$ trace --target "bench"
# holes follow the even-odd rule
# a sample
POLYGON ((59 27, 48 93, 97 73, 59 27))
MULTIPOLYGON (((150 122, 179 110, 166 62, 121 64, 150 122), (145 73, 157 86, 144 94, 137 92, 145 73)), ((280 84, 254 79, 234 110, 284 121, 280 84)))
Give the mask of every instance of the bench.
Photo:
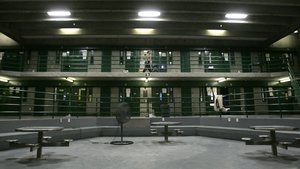
POLYGON ((293 143, 289 142, 279 142, 278 146, 284 149, 288 149, 288 145, 289 146, 293 143))
POLYGON ((157 129, 150 129, 151 136, 152 135, 157 135, 158 133, 157 134, 157 129))
POLYGON ((245 141, 246 145, 253 145, 254 143, 253 139, 251 138, 241 138, 242 141, 245 141))
POLYGON ((174 129, 176 136, 180 136, 185 132, 183 130, 179 129, 174 129))
POLYGON ((259 135, 258 137, 264 139, 270 138, 269 137, 269 135, 259 135))

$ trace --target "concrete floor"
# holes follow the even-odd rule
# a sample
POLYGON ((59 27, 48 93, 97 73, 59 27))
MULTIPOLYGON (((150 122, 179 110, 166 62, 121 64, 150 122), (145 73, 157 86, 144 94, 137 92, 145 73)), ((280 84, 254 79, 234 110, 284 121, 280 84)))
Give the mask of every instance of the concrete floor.
POLYGON ((36 151, 29 153, 29 148, 23 149, 18 149, 0 152, 0 169, 22 169, 29 168, 33 169, 37 168, 42 169, 300 169, 300 148, 288 148, 290 150, 278 149, 278 157, 271 156, 271 146, 246 146, 244 142, 203 137, 195 136, 189 137, 170 137, 171 143, 162 143, 163 137, 128 137, 124 139, 134 141, 133 145, 120 146, 108 144, 110 141, 119 140, 119 138, 107 137, 100 137, 76 141, 72 142, 70 147, 51 147, 44 148, 42 160, 35 160, 36 151))

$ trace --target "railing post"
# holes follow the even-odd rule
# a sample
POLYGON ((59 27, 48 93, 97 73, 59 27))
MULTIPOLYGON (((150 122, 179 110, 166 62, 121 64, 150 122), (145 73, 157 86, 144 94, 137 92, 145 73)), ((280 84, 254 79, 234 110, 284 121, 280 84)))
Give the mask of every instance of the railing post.
POLYGON ((23 95, 23 91, 21 91, 21 96, 19 97, 20 99, 19 104, 20 102, 19 116, 20 121, 21 120, 22 106, 23 95))
POLYGON ((148 117, 150 117, 149 106, 149 98, 146 98, 147 105, 147 109, 146 110, 148 111, 146 111, 148 115, 148 117))
MULTIPOLYGON (((96 98, 96 117, 98 117, 99 116, 98 107, 99 98, 96 98)), ((99 110, 100 110, 100 109, 99 108, 99 110)))
POLYGON ((53 95, 52 106, 52 119, 54 119, 55 105, 55 101, 56 95, 55 97, 56 93, 56 91, 53 95))
POLYGON ((280 117, 281 119, 283 115, 282 114, 281 102, 280 97, 280 91, 277 91, 277 97, 279 108, 280 113, 280 117))

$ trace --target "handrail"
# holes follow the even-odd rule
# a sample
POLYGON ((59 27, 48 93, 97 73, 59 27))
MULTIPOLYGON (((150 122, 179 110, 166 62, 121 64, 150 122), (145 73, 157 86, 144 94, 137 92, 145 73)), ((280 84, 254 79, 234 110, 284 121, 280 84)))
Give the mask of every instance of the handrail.
MULTIPOLYGON (((20 117, 28 115, 41 116, 49 116, 53 118, 57 116, 64 116, 70 114, 73 116, 113 116, 117 106, 120 102, 120 97, 94 97, 86 95, 80 96, 78 94, 64 93, 36 92, 27 90, 5 89, 1 89, 0 102, 0 116, 7 116, 20 117), (43 97, 35 98, 36 94, 43 95, 43 97), (27 96, 23 94, 27 92, 27 96)), ((291 114, 300 114, 299 105, 295 96, 296 91, 293 89, 287 89, 283 90, 277 90, 257 92, 246 92, 224 95, 223 100, 225 107, 230 108, 228 112, 223 114, 252 116, 250 115, 279 115, 280 117, 291 114)), ((167 102, 163 102, 169 104, 170 109, 169 111, 171 116, 200 116, 219 115, 221 112, 215 112, 213 108, 214 99, 212 96, 197 97, 173 97, 167 102)), ((122 100, 128 102, 131 106, 133 116, 146 116, 153 115, 160 116, 162 112, 161 107, 162 102, 160 97, 123 97, 122 100)))
MULTIPOLYGON (((34 56, 18 55, 15 57, 3 57, 0 63, 0 70, 23 72, 120 72, 124 71, 133 72, 139 72, 144 70, 145 68, 144 58, 138 54, 138 57, 129 59, 125 57, 122 59, 118 56, 110 55, 108 61, 104 58, 108 56, 84 56, 77 54, 66 56, 61 55, 47 56, 43 59, 43 55, 39 56, 34 56)), ((287 71, 286 65, 278 60, 273 60, 269 62, 263 61, 256 63, 246 62, 241 59, 232 59, 230 56, 227 61, 221 56, 214 56, 211 58, 207 58, 207 56, 189 56, 190 58, 187 63, 182 61, 180 56, 173 56, 170 62, 166 57, 165 60, 157 58, 152 58, 150 69, 153 72, 166 72, 174 70, 184 72, 241 72, 239 73, 248 72, 282 72, 287 71)))
POLYGON ((287 61, 287 65, 290 79, 291 80, 291 84, 295 92, 295 96, 299 104, 300 104, 300 86, 298 81, 292 68, 289 62, 290 61, 287 61))

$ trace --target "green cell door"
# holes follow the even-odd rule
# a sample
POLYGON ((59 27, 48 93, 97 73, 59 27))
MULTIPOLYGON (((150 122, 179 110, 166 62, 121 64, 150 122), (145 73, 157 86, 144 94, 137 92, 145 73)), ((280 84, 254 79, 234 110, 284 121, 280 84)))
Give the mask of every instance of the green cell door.
POLYGON ((140 116, 140 88, 138 87, 130 87, 132 88, 127 88, 127 90, 130 89, 130 97, 125 97, 125 102, 127 102, 130 106, 131 112, 131 116, 140 116))
POLYGON ((242 67, 242 71, 245 72, 252 72, 252 64, 250 52, 241 52, 242 67))
POLYGON ((190 64, 190 52, 188 51, 181 51, 180 58, 181 58, 180 63, 181 61, 181 72, 189 72, 191 71, 190 64))
POLYGON ((38 52, 38 56, 37 71, 40 72, 47 72, 47 68, 48 52, 46 51, 40 51, 38 52))
POLYGON ((104 72, 111 72, 112 56, 112 51, 110 50, 105 50, 103 51, 102 52, 102 58, 101 71, 104 72))
POLYGON ((109 87, 101 87, 100 105, 100 116, 111 116, 111 91, 109 87))
POLYGON ((181 92, 182 100, 181 98, 182 105, 181 103, 182 109, 182 115, 185 116, 191 116, 192 114, 192 103, 191 92, 191 88, 181 88, 181 92))

